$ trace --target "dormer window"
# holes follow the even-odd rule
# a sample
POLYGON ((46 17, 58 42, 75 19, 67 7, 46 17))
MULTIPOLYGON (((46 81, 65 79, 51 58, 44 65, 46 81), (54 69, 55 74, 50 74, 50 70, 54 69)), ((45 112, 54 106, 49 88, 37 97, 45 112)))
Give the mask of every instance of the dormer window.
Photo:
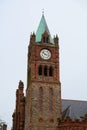
POLYGON ((43 41, 44 43, 48 43, 48 39, 50 38, 47 37, 43 37, 43 41))
POLYGON ((48 43, 48 37, 46 37, 46 43, 48 43))
POLYGON ((43 41, 45 44, 45 37, 43 37, 43 41))
POLYGON ((45 43, 49 43, 50 41, 49 40, 49 36, 47 32, 45 31, 43 35, 42 36, 42 42, 45 43))

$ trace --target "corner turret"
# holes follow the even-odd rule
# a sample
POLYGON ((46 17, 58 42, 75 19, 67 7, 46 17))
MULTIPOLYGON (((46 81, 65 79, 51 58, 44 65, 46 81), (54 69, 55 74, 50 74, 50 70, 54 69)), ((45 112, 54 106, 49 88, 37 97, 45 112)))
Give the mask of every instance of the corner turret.
POLYGON ((36 36, 34 32, 33 33, 32 35, 31 33, 30 39, 30 43, 35 43, 36 40, 36 36))
POLYGON ((59 47, 59 39, 57 34, 56 37, 54 35, 54 42, 56 47, 59 47))

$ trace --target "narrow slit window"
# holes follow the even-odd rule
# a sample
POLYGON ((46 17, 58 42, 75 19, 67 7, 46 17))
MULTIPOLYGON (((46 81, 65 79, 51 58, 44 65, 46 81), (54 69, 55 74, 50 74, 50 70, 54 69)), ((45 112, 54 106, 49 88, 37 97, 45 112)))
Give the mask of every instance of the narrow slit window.
POLYGON ((54 89, 50 88, 49 95, 49 104, 50 102, 49 108, 51 112, 53 109, 53 90, 54 89))
POLYGON ((45 37, 43 37, 43 41, 45 44, 45 37))
POLYGON ((47 76, 47 66, 45 66, 44 69, 44 76, 47 76))
POLYGON ((41 75, 42 75, 42 66, 40 65, 38 70, 38 74, 41 75))
POLYGON ((53 76, 53 68, 51 66, 49 69, 49 76, 53 76))
POLYGON ((46 43, 48 43, 48 37, 46 37, 46 43))
POLYGON ((43 90, 41 86, 40 89, 40 94, 39 101, 40 111, 42 111, 42 107, 43 99, 43 90))

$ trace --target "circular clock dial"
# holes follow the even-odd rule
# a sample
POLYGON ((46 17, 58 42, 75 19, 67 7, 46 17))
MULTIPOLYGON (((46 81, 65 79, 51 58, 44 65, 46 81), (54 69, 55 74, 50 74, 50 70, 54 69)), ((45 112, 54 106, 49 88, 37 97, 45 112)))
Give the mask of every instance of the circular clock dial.
POLYGON ((47 59, 51 58, 51 52, 49 50, 45 49, 41 50, 40 54, 41 58, 42 58, 46 60, 49 60, 47 59))

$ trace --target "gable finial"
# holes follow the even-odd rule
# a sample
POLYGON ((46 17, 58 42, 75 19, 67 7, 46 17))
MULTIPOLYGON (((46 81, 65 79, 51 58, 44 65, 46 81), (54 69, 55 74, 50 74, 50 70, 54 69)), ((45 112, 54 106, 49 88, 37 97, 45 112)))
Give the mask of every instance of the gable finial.
POLYGON ((42 15, 44 15, 44 9, 42 9, 42 15))

